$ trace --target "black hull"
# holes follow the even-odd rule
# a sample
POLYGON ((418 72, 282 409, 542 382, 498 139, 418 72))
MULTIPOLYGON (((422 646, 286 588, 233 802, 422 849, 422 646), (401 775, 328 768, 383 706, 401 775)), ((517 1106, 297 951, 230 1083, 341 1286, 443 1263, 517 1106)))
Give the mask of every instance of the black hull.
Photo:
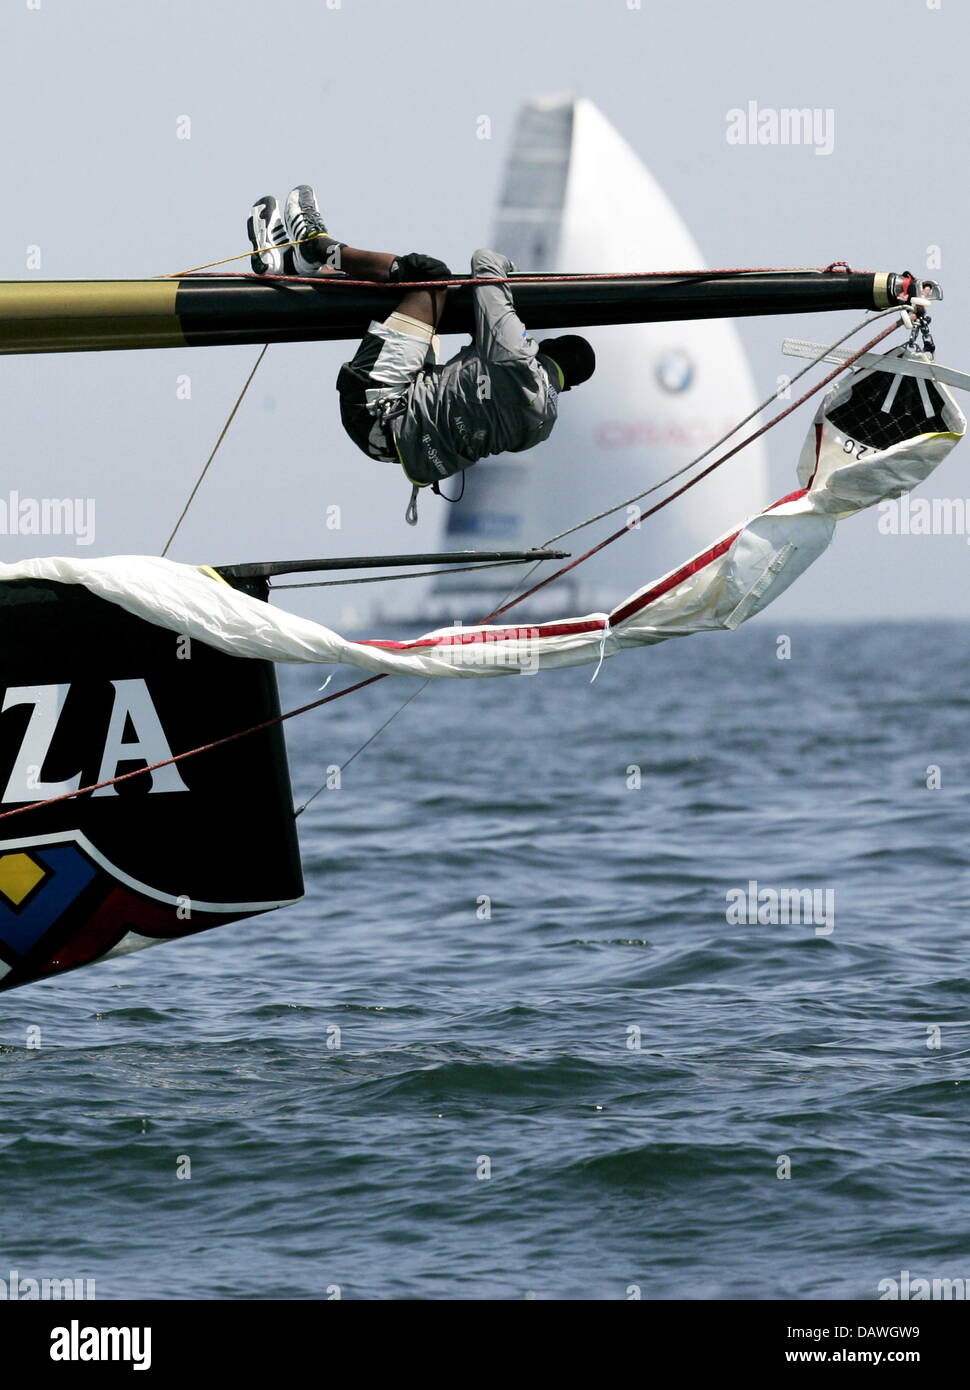
POLYGON ((86 786, 259 723, 280 713, 272 664, 229 657, 194 642, 186 656, 183 638, 134 617, 78 586, 19 580, 0 586, 0 615, 4 636, 0 666, 0 812, 30 805, 23 813, 0 821, 0 990, 89 963, 110 953, 187 935, 295 901, 303 890, 283 734, 279 725, 155 773, 147 773, 111 788, 46 805, 36 804, 64 784, 86 786), (141 741, 132 760, 124 759, 125 747, 141 741))

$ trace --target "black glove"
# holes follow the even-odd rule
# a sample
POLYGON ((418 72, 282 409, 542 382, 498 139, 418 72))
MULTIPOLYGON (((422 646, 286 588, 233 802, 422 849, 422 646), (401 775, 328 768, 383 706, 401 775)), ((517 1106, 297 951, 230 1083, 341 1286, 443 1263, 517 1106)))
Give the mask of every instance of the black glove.
POLYGON ((422 253, 409 253, 396 258, 388 274, 388 281, 393 282, 402 282, 429 280, 447 280, 453 278, 450 269, 444 262, 422 253))

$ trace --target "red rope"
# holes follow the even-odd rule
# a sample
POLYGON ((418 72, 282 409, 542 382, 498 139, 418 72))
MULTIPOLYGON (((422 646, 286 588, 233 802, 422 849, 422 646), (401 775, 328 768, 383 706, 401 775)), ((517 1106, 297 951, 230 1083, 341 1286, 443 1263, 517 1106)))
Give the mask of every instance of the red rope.
MULTIPOLYGON (((47 806, 142 776, 200 753, 222 747, 239 739, 282 723, 384 679, 389 673, 376 674, 341 690, 245 729, 130 772, 41 801, 26 804, 0 814, 0 821, 43 806, 47 806)), ((786 417, 900 326, 894 321, 771 420, 642 515, 643 520, 661 510, 786 417)), ((495 610, 480 621, 479 626, 488 624, 630 531, 630 526, 624 526, 571 562, 495 610)))
POLYGON ((156 278, 194 279, 199 278, 243 278, 264 283, 300 283, 318 286, 345 286, 386 290, 396 292, 403 290, 500 284, 519 285, 535 283, 571 283, 587 281, 616 281, 657 278, 702 278, 754 274, 778 274, 873 273, 869 272, 851 272, 847 262, 834 262, 824 267, 752 267, 699 270, 604 272, 600 273, 526 274, 518 273, 510 277, 471 277, 414 281, 382 281, 349 279, 340 274, 306 276, 258 274, 251 272, 192 272, 178 277, 166 276, 156 278))

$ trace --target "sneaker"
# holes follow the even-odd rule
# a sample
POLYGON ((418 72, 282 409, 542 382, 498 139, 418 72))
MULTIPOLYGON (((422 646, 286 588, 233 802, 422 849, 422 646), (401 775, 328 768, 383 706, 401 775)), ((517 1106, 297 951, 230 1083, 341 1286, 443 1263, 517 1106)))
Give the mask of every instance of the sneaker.
POLYGON ((329 235, 318 206, 313 188, 308 185, 298 185, 287 197, 284 212, 286 240, 303 243, 292 247, 296 274, 307 276, 330 270, 340 270, 340 242, 329 235), (315 239, 307 241, 308 236, 315 239))
POLYGON ((271 194, 260 199, 253 205, 247 224, 247 230, 253 249, 250 259, 253 270, 256 274, 280 275, 293 273, 292 253, 289 249, 281 250, 276 248, 290 240, 278 202, 271 194))

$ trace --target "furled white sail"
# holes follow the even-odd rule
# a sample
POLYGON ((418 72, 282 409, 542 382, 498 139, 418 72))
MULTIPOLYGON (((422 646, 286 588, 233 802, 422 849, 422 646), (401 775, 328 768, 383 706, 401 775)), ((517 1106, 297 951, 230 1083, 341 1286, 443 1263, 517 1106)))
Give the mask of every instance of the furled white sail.
MULTIPOLYGON (((719 320, 580 329, 595 346, 599 365, 591 382, 561 397, 559 422, 549 442, 532 451, 485 460, 465 474, 465 496, 447 515, 446 536, 449 545, 494 544, 522 547, 543 542, 572 524, 636 493, 689 461, 755 407, 756 399, 745 355, 733 323, 719 320)), ((553 98, 527 103, 519 113, 492 243, 522 270, 559 272, 702 269, 705 264, 699 249, 669 199, 629 145, 588 99, 553 98)), ((640 543, 655 565, 667 566, 731 517, 754 510, 767 500, 765 455, 756 443, 728 468, 699 486, 688 505, 675 506, 654 522, 640 543)), ((643 558, 612 550, 588 565, 571 582, 571 601, 580 606, 603 607, 604 597, 631 581, 643 558)), ((473 608, 504 591, 508 576, 487 572, 439 577, 434 592, 466 617, 470 615, 457 595, 478 596, 473 608)), ((583 532, 583 547, 605 531, 583 532)))
MULTIPOLYGON (((808 435, 797 469, 801 487, 658 580, 641 587, 608 612, 525 624, 442 629, 409 641, 351 641, 314 622, 269 607, 199 569, 155 557, 126 556, 103 559, 47 558, 0 565, 0 582, 34 578, 81 584, 136 616, 236 656, 290 662, 345 663, 376 673, 440 677, 493 676, 598 661, 628 646, 646 645, 700 631, 735 628, 780 595, 829 545, 837 520, 909 491, 932 473, 966 431, 966 421, 945 385, 876 370, 855 371, 828 391, 808 435)), ((642 564, 642 550, 627 536, 616 543, 642 564)))

